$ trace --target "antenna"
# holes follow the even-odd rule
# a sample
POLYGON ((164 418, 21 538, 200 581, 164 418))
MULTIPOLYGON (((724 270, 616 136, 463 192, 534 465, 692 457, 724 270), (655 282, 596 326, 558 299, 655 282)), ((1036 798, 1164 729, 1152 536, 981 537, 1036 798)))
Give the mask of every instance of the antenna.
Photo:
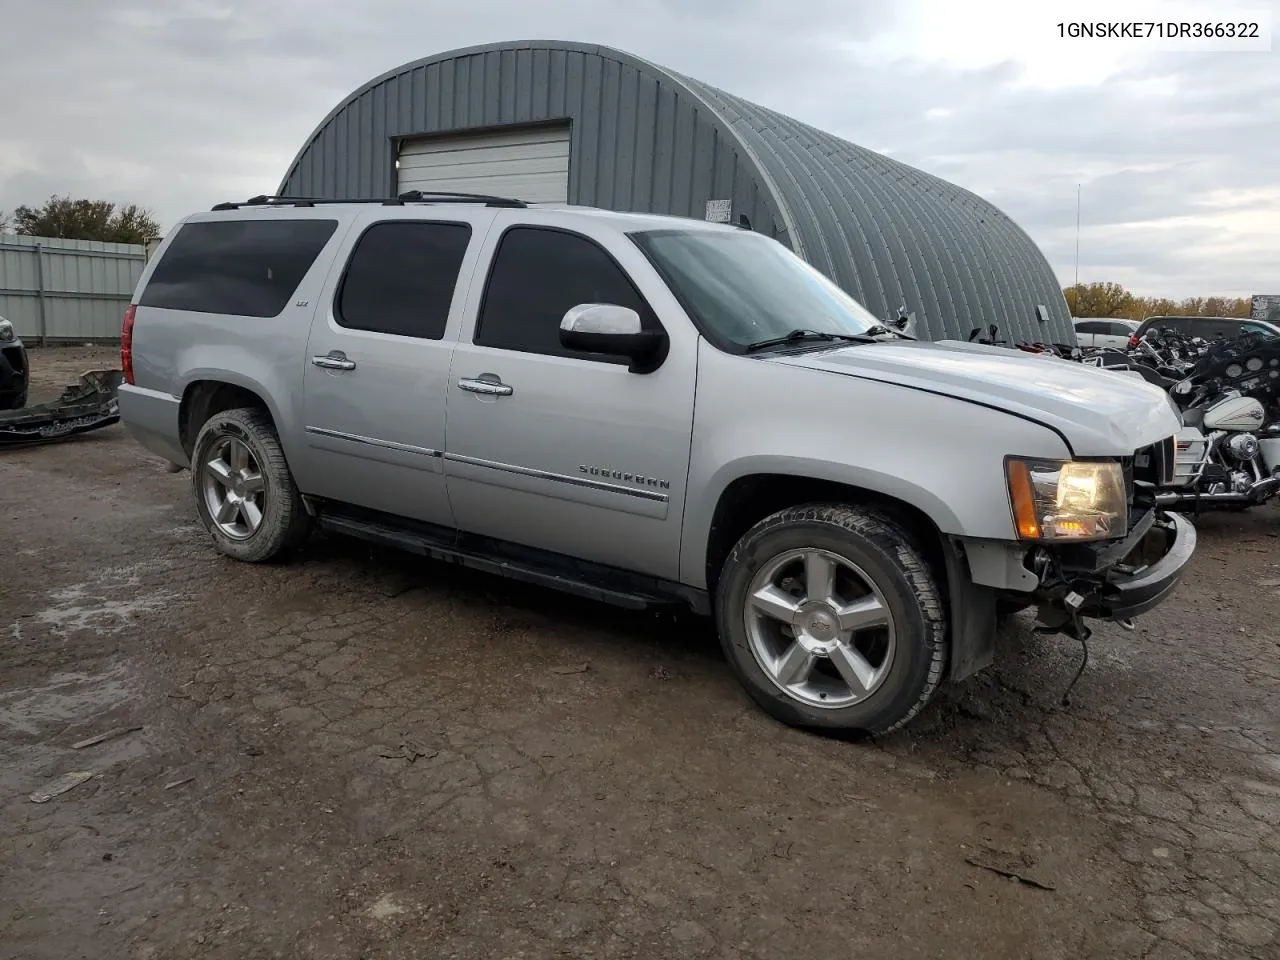
POLYGON ((1082 185, 1078 184, 1077 195, 1076 237, 1075 268, 1075 278, 1074 285, 1079 286, 1079 259, 1080 237, 1080 208, 1081 186, 1082 185))

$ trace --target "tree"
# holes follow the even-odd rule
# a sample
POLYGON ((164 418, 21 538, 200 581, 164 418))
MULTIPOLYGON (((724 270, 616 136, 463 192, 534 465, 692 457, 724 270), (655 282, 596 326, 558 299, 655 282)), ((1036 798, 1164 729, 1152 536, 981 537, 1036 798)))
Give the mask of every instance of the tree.
POLYGON ((1250 315, 1251 303, 1250 298, 1189 297, 1177 302, 1167 298, 1135 297, 1118 283, 1103 283, 1081 284, 1065 288, 1063 292, 1072 316, 1084 318, 1109 318, 1139 320, 1152 316, 1212 316, 1245 318, 1250 315))
POLYGON ((97 200, 74 199, 54 195, 44 206, 37 208, 20 206, 14 211, 13 218, 17 233, 24 235, 121 243, 142 244, 160 235, 159 224, 149 212, 135 204, 129 204, 117 210, 114 202, 97 200))
POLYGON ((1133 296, 1119 284, 1110 282, 1096 282, 1089 284, 1078 284, 1064 290, 1064 295, 1070 308, 1072 316, 1108 318, 1125 316, 1127 311, 1132 308, 1133 296))

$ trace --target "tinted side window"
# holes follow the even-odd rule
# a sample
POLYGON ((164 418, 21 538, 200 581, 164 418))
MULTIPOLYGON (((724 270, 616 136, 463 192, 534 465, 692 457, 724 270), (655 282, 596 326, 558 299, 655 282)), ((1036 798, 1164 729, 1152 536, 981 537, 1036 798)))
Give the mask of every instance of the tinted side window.
POLYGON ((338 297, 336 316, 339 325, 350 328, 431 339, 442 339, 460 270, 472 232, 468 224, 420 222, 384 222, 370 227, 359 239, 352 254, 338 297))
POLYGON ((488 283, 474 340, 477 344, 532 353, 597 358, 564 349, 559 342, 559 326, 566 311, 582 303, 611 303, 637 310, 646 329, 658 324, 632 282, 597 243, 579 235, 539 228, 516 228, 509 229, 500 242, 488 283))
POLYGON ((1190 332, 1190 321, 1186 318, 1160 318, 1142 323, 1141 330, 1143 334, 1156 330, 1171 330, 1177 333, 1186 334, 1190 332))
POLYGON ((1134 332, 1134 327, 1128 324, 1117 322, 1113 322, 1108 325, 1110 335, 1128 337, 1134 332))
POLYGON ((1080 322, 1075 325, 1076 331, 1083 334, 1106 334, 1110 332, 1110 326, 1108 323, 1099 321, 1080 322))
POLYGON ((1238 325, 1222 321, 1210 320, 1197 320, 1192 322, 1191 331, 1192 335, 1209 340, 1220 338, 1234 339, 1239 333, 1238 325))
POLYGON ((142 306, 201 312, 273 318, 282 311, 337 226, 339 221, 326 219, 276 220, 221 220, 184 223, 155 268, 138 304, 142 306))

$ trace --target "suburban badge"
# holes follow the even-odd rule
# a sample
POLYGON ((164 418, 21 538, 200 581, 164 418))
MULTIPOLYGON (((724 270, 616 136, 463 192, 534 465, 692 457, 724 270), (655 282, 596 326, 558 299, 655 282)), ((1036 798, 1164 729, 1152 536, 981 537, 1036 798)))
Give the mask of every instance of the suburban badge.
POLYGON ((669 481, 623 471, 616 470, 611 468, 587 465, 580 465, 579 469, 581 473, 593 476, 624 481, 661 489, 670 489, 669 481))

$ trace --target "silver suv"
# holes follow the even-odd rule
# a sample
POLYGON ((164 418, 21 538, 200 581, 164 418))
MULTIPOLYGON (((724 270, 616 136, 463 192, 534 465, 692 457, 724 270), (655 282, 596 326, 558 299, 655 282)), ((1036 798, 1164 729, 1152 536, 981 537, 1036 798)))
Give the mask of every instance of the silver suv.
POLYGON ((918 342, 872 314, 778 242, 741 228, 682 219, 473 196, 412 194, 388 201, 346 202, 260 198, 188 216, 167 236, 142 276, 122 334, 121 420, 144 446, 191 472, 196 509, 219 551, 249 563, 282 557, 318 527, 641 610, 675 603, 714 618, 728 661, 755 701, 793 726, 888 732, 918 714, 943 680, 965 678, 991 662, 997 614, 1037 605, 1043 629, 1087 638, 1089 618, 1125 619, 1151 608, 1169 595, 1195 547, 1193 527, 1155 508, 1151 490, 1171 472, 1178 417, 1163 393, 1145 382, 1049 357, 976 344, 918 342))

